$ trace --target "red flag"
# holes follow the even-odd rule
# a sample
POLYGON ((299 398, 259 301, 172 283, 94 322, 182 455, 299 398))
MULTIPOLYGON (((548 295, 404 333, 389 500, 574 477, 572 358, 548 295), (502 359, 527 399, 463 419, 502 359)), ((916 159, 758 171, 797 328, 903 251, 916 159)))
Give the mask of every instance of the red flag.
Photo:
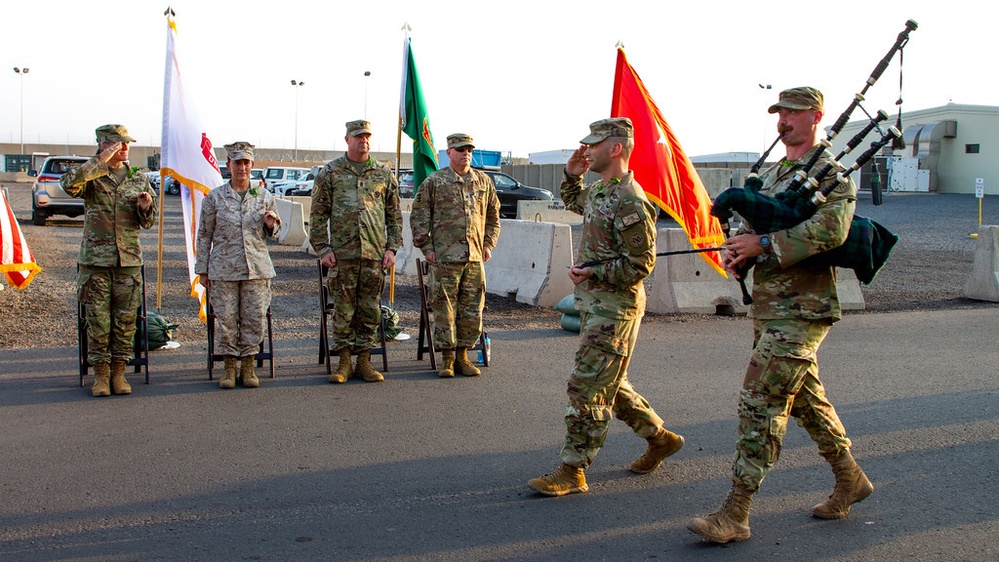
MULTIPOLYGON (((709 214, 711 201, 704 186, 673 132, 637 74, 627 61, 622 47, 618 51, 611 111, 611 117, 629 117, 634 125, 635 147, 629 162, 636 181, 643 187, 647 197, 664 210, 685 230, 692 245, 696 248, 716 247, 724 243, 724 236, 718 220, 709 214)), ((727 277, 721 265, 719 252, 715 251, 699 254, 721 275, 727 277)))
POLYGON ((20 290, 26 288, 30 283, 35 275, 41 271, 41 267, 37 265, 26 241, 23 236, 15 216, 2 191, 0 191, 0 273, 5 274, 8 284, 20 290))

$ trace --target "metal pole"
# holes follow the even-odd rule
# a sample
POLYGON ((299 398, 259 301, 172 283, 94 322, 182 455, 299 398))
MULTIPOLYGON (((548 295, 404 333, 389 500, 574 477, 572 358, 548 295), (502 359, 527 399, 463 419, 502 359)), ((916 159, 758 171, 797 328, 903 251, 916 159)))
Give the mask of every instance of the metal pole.
POLYGON ((19 75, 20 83, 20 154, 24 155, 23 128, 23 79, 30 69, 26 67, 23 68, 19 67, 14 67, 13 70, 19 75))
POLYGON ((291 80, 290 82, 293 87, 295 87, 295 113, 294 136, 294 161, 298 163, 298 146, 297 142, 298 132, 298 111, 299 91, 298 87, 304 86, 304 81, 291 80))
POLYGON ((365 79, 364 82, 364 119, 367 120, 367 112, 368 90, 368 82, 367 78, 371 75, 370 71, 365 71, 364 74, 365 79))

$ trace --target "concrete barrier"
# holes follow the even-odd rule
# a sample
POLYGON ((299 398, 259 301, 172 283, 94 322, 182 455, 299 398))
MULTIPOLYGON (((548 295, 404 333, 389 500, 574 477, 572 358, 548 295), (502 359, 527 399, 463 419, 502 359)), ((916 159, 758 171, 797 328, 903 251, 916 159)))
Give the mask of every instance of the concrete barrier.
POLYGON ((302 204, 294 201, 279 198, 275 198, 275 203, 278 214, 282 222, 281 228, 278 234, 278 243, 284 245, 302 246, 303 244, 307 244, 308 238, 302 204))
MULTIPOLYGON (((713 314, 718 312, 720 307, 730 308, 737 314, 747 314, 749 306, 742 304, 742 294, 737 281, 731 276, 727 279, 722 277, 699 254, 683 254, 657 258, 646 310, 656 313, 680 313, 713 314)), ((851 270, 837 268, 837 288, 842 310, 860 310, 864 308, 863 296, 855 273, 851 270)), ((686 234, 681 228, 665 228, 659 230, 657 237, 657 252, 692 249, 686 234)), ((746 279, 747 288, 752 291, 752 269, 746 279)))
POLYGON ((425 260, 424 256, 421 250, 413 245, 413 239, 410 218, 411 213, 408 211, 402 211, 403 223, 402 233, 403 241, 403 245, 396 254, 396 270, 397 274, 417 276, 417 271, 415 261, 416 259, 425 260))
POLYGON ((411 212, 413 203, 416 199, 408 198, 400 198, 400 208, 402 212, 411 212))
POLYGON ((302 211, 305 224, 308 225, 311 213, 311 206, 312 200, 311 196, 279 196, 275 198, 284 199, 299 203, 302 207, 302 211))
POLYGON ((561 201, 555 200, 547 201, 526 200, 522 201, 518 201, 518 211, 517 218, 521 220, 525 220, 537 222, 550 222, 564 224, 575 225, 582 224, 584 218, 580 215, 566 210, 564 205, 561 201))
POLYGON ((972 299, 993 302, 999 302, 999 261, 996 256, 999 251, 999 226, 985 225, 979 227, 974 260, 971 273, 964 289, 964 297, 972 299))

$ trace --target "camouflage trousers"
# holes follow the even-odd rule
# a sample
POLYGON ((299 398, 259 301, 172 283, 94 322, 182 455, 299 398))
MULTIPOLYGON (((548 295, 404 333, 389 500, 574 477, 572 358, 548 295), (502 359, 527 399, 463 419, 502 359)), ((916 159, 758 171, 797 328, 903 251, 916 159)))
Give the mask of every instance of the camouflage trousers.
POLYGON ((87 361, 92 365, 113 360, 130 361, 133 356, 133 340, 136 328, 137 311, 141 303, 142 279, 140 266, 111 268, 80 265, 77 278, 77 293, 87 325, 88 351, 87 361))
POLYGON ((215 353, 223 356, 252 357, 257 354, 266 334, 266 313, 271 301, 271 279, 256 279, 239 281, 212 280, 209 297, 216 320, 215 339, 215 353))
POLYGON ((328 284, 331 297, 334 301, 334 311, 331 326, 333 334, 333 351, 337 353, 344 349, 350 349, 354 352, 369 350, 373 348, 378 340, 378 329, 381 317, 380 300, 384 285, 385 274, 380 260, 338 260, 336 266, 330 270, 328 284))
POLYGON ((431 303, 433 319, 435 346, 439 350, 450 350, 459 347, 473 348, 482 331, 482 312, 485 302, 485 276, 483 262, 443 263, 439 262, 432 266, 432 280, 431 303))
POLYGON ((629 426, 636 435, 643 438, 651 436, 663 425, 663 421, 656 413, 646 399, 636 392, 628 379, 627 370, 637 337, 641 321, 641 317, 631 320, 616 320, 581 312, 580 345, 575 357, 576 365, 569 378, 567 391, 569 402, 565 417, 567 432, 564 446, 561 452, 561 460, 567 464, 585 469, 590 465, 606 438, 612 414, 629 426))
POLYGON ((830 321, 780 320, 754 320, 754 349, 741 392, 738 409, 739 420, 738 437, 732 477, 734 483, 747 491, 755 492, 778 459, 790 416, 794 416, 799 426, 803 427, 818 446, 820 454, 828 460, 836 457, 852 445, 832 404, 826 399, 824 387, 818 377, 817 350, 831 327, 830 321))

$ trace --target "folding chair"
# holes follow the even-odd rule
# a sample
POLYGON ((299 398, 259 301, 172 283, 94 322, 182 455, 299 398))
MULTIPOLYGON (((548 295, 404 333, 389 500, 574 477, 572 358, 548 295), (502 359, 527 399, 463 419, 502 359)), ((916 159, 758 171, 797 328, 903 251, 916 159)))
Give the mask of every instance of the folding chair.
MULTIPOLYGON (((133 358, 126 364, 134 367, 134 372, 138 373, 144 369, 145 373, 145 383, 149 385, 149 361, 147 313, 144 266, 140 269, 143 282, 142 287, 142 298, 137 313, 135 337, 133 339, 133 358)), ((78 359, 80 386, 85 386, 85 377, 92 366, 87 358, 89 350, 89 344, 87 336, 87 324, 82 304, 78 301, 77 313, 78 341, 78 359)))
MULTIPOLYGON (((429 354, 432 371, 437 369, 436 351, 430 314, 431 310, 429 305, 430 297, 430 288, 426 282, 426 277, 429 273, 429 263, 416 258, 417 272, 421 306, 419 334, 417 348, 417 360, 422 362, 424 353, 429 354)), ((490 360, 489 355, 486 351, 486 340, 488 336, 488 332, 482 331, 478 339, 478 343, 469 350, 472 351, 482 351, 482 365, 488 368, 490 360)))
MULTIPOLYGON (((224 361, 224 356, 215 353, 215 344, 214 340, 215 326, 215 316, 206 290, 206 305, 207 321, 206 321, 208 345, 207 358, 207 367, 209 380, 213 380, 213 371, 214 363, 220 361, 224 361)), ((255 356, 257 368, 262 368, 264 360, 268 361, 270 378, 275 378, 275 374, 273 360, 273 332, 271 307, 269 306, 266 311, 267 327, 267 347, 265 352, 264 341, 260 343, 258 352, 255 356)))
MULTIPOLYGON (((330 345, 329 328, 329 317, 334 314, 335 306, 327 284, 329 268, 317 260, 318 277, 320 289, 320 324, 319 345, 318 364, 325 363, 328 376, 332 374, 331 356, 335 355, 330 345)), ((372 355, 381 355, 383 371, 388 372, 387 345, 385 323, 384 317, 380 314, 379 331, 380 348, 375 348, 371 350, 372 355)))

